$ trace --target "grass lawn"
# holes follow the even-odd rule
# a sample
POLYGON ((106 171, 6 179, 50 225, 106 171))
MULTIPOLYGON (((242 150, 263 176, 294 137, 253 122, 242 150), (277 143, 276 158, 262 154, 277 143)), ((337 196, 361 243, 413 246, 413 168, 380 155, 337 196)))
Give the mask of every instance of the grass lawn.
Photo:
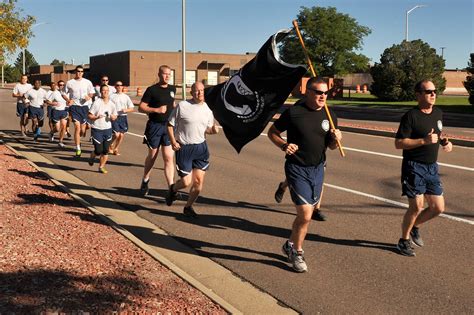
MULTIPOLYGON (((336 100, 328 100, 328 105, 342 105, 364 107, 381 107, 388 108, 396 106, 397 107, 403 107, 410 108, 417 105, 416 101, 409 101, 393 102, 381 101, 371 94, 351 93, 351 98, 348 97, 348 93, 344 93, 344 98, 336 100)), ((474 106, 469 104, 468 100, 468 96, 455 96, 441 95, 437 97, 436 106, 446 112, 463 113, 469 113, 474 114, 474 106)), ((297 101, 297 99, 290 98, 289 100, 297 101)))

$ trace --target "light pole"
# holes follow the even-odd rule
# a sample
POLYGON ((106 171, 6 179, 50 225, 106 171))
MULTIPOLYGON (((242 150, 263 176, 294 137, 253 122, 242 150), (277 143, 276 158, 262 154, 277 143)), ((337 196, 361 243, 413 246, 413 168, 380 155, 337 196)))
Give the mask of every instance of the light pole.
POLYGON ((446 47, 440 47, 441 49, 441 56, 444 61, 444 49, 445 51, 446 47))
POLYGON ((186 1, 182 0, 182 99, 185 100, 186 98, 186 1))
POLYGON ((410 9, 411 10, 406 11, 406 25, 405 40, 408 41, 408 17, 411 12, 417 8, 426 7, 426 5, 417 5, 410 9))
MULTIPOLYGON (((25 53, 26 47, 24 47, 22 51, 22 63, 23 69, 22 74, 26 74, 25 69, 26 65, 25 64, 26 60, 25 62, 25 53)), ((35 27, 40 26, 38 25, 48 24, 48 22, 39 22, 41 23, 37 23, 33 25, 32 25, 31 29, 33 29, 35 27)))

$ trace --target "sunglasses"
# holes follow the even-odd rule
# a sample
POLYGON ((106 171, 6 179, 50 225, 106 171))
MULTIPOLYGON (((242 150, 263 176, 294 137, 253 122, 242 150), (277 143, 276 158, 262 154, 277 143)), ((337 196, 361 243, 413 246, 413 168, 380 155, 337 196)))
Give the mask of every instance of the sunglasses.
POLYGON ((102 79, 103 82, 108 82, 110 80, 106 79, 102 79))
POLYGON ((437 94, 437 89, 432 90, 428 89, 427 90, 423 90, 419 92, 422 93, 423 93, 427 95, 431 95, 432 93, 437 94))
POLYGON ((60 84, 57 86, 64 86, 66 84, 60 84))
POLYGON ((311 88, 307 88, 307 89, 312 91, 317 95, 328 95, 329 91, 323 91, 311 88))
POLYGON ((85 72, 82 70, 76 70, 76 72, 85 72))
POLYGON ((116 84, 115 86, 119 87, 117 86, 124 86, 121 84, 116 84))

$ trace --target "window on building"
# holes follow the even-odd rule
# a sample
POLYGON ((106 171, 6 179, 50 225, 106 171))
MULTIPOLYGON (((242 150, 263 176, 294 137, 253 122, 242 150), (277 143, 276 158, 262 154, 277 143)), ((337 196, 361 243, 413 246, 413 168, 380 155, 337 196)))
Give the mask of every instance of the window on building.
POLYGON ((175 69, 174 71, 172 68, 170 77, 169 82, 169 84, 174 85, 175 85, 174 81, 175 82, 174 78, 175 76, 175 69))
POLYGON ((186 86, 190 87, 190 86, 196 82, 196 71, 194 70, 186 70, 186 86))
POLYGON ((218 71, 208 71, 208 75, 207 82, 208 85, 217 85, 218 83, 218 71))

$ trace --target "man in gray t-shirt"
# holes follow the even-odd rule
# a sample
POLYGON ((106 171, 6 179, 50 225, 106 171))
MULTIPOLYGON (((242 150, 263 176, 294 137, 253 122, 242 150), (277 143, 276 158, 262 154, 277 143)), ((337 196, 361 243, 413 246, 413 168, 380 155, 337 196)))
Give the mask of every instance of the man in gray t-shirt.
POLYGON ((184 215, 191 217, 198 217, 192 206, 202 189, 205 172, 209 166, 209 153, 206 141, 206 134, 217 134, 219 130, 214 121, 214 117, 212 112, 204 101, 204 84, 197 82, 191 86, 192 101, 181 101, 171 114, 168 123, 168 132, 172 148, 176 153, 176 165, 180 180, 170 186, 166 199, 167 206, 170 206, 176 198, 178 190, 189 187, 192 183, 188 200, 184 209, 184 215))

